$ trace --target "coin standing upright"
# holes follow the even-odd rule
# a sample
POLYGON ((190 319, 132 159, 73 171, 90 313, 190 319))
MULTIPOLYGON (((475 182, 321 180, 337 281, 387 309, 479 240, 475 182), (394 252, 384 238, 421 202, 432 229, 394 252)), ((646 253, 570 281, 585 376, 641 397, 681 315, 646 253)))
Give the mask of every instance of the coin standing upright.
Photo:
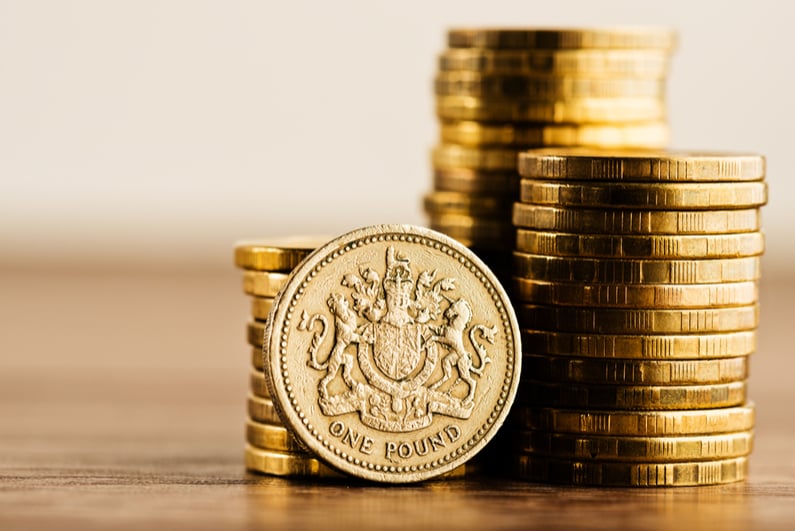
POLYGON ((275 302, 264 337, 266 384, 283 422, 305 447, 332 468, 359 478, 390 483, 416 482, 449 473, 464 465, 492 439, 507 416, 519 382, 521 367, 520 334, 507 294, 485 264, 466 247, 436 231, 404 225, 384 225, 364 228, 345 234, 320 247, 294 270, 275 302))

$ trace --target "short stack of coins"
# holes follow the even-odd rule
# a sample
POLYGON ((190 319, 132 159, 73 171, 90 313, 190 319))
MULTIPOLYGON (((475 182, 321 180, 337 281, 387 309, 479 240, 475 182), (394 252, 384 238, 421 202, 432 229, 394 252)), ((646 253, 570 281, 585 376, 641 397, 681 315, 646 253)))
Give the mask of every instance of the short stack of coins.
POLYGON ((235 265, 243 270, 243 291, 251 297, 251 319, 247 324, 247 340, 251 348, 250 393, 248 397, 248 417, 245 430, 246 434, 245 463, 247 469, 253 472, 281 476, 308 477, 339 477, 338 473, 323 464, 301 446, 282 423, 273 404, 263 369, 263 338, 267 321, 274 299, 287 280, 291 271, 323 241, 297 240, 242 243, 235 247, 235 265))
POLYGON ((662 148, 668 144, 669 132, 666 121, 665 84, 676 37, 672 31, 646 28, 638 29, 570 30, 534 29, 452 29, 447 34, 448 48, 440 55, 435 83, 436 109, 440 122, 441 142, 433 150, 434 190, 424 197, 424 209, 430 217, 430 227, 451 236, 475 250, 501 279, 508 280, 514 232, 511 222, 511 207, 518 194, 517 154, 526 148, 552 146, 580 146, 634 148, 662 148))
MULTIPOLYGON (((326 239, 294 237, 269 241, 239 243, 234 249, 235 265, 243 270, 243 292, 251 297, 251 318, 246 325, 246 338, 251 350, 250 392, 247 401, 248 417, 245 428, 245 465, 247 470, 261 474, 292 477, 341 478, 343 474, 325 464, 303 446, 284 425, 279 416, 273 401, 264 370, 263 343, 270 314, 277 296, 295 268, 316 249, 325 243, 326 239)), ((439 479, 453 479, 476 474, 479 468, 477 463, 468 462, 440 476, 439 479)))
POLYGON ((760 208, 767 200, 764 157, 753 155, 610 151, 577 149, 542 149, 526 151, 519 156, 520 201, 514 205, 513 221, 517 229, 512 289, 523 338, 523 375, 513 416, 514 471, 528 480, 574 484, 628 486, 714 485, 744 479, 753 441, 754 408, 745 395, 749 356, 755 349, 758 318, 758 277, 764 241, 760 228, 760 208))

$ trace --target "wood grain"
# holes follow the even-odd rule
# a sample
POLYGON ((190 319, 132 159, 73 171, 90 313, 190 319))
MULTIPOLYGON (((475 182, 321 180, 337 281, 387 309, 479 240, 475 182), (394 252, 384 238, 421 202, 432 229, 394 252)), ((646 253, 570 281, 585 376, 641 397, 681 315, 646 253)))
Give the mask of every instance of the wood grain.
POLYGON ((752 357, 751 396, 758 404, 757 438, 748 482, 718 487, 643 490, 568 488, 489 478, 427 483, 403 487, 387 487, 355 482, 303 482, 248 475, 243 468, 244 423, 250 353, 244 338, 248 300, 240 293, 239 276, 232 268, 226 272, 0 272, 0 420, 0 529, 172 529, 349 529, 353 528, 558 529, 792 529, 795 525, 795 427, 791 408, 795 394, 789 301, 795 297, 795 279, 763 279, 759 352, 752 357))

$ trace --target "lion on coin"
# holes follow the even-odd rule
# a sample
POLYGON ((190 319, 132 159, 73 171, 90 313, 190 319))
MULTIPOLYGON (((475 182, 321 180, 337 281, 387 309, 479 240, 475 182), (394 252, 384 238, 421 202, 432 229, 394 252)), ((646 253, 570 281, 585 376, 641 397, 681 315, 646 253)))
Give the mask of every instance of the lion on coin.
POLYGON ((334 293, 327 299, 327 304, 334 317, 335 344, 326 362, 320 366, 328 371, 319 384, 319 392, 322 398, 328 398, 328 385, 337 375, 342 368, 342 379, 348 387, 353 389, 356 384, 351 373, 354 362, 353 356, 345 351, 349 344, 361 342, 362 336, 357 332, 358 316, 349 306, 348 302, 344 295, 334 293))
POLYGON ((480 331, 489 342, 493 342, 493 335, 487 332, 496 332, 496 330, 479 325, 470 331, 470 339, 477 349, 480 357, 480 366, 475 366, 471 355, 464 345, 464 334, 472 319, 474 313, 469 303, 463 299, 457 299, 445 311, 443 316, 448 323, 433 330, 435 334, 430 340, 439 343, 448 348, 449 352, 442 360, 443 377, 428 388, 432 390, 437 389, 452 379, 454 367, 457 371, 458 375, 455 381, 448 389, 448 395, 460 380, 467 384, 469 390, 463 404, 471 403, 474 398, 477 383, 472 376, 472 372, 480 376, 486 364, 491 362, 483 347, 474 341, 473 335, 475 331, 480 331))

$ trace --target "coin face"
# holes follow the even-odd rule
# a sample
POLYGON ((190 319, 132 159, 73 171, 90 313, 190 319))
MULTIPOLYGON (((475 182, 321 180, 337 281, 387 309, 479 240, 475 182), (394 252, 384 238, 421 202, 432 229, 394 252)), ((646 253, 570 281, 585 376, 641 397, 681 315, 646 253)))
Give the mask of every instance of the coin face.
POLYGON ((393 483, 421 481, 454 469, 476 454, 493 436, 502 423, 513 400, 520 375, 521 352, 518 326, 507 296, 491 272, 472 252, 448 237, 430 230, 408 226, 375 226, 348 233, 317 250, 298 267, 275 302, 264 345, 271 394, 285 425, 317 456, 335 468, 360 478, 393 483))

